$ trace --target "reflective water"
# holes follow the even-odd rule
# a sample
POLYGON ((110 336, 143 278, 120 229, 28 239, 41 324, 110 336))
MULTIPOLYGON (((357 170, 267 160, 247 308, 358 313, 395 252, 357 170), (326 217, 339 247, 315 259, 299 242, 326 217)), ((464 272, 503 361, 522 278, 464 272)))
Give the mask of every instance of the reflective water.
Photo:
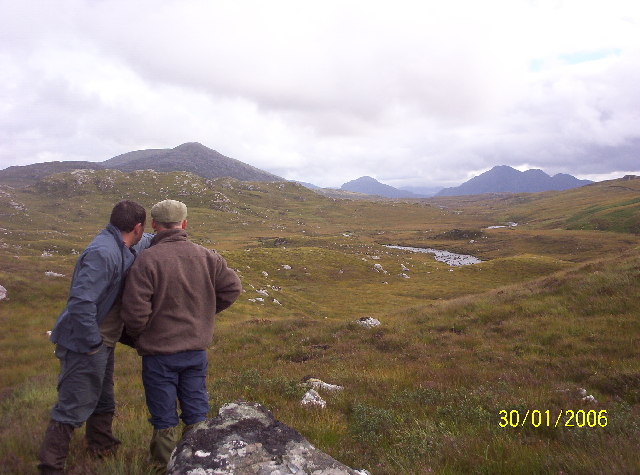
POLYGON ((433 254, 436 260, 447 264, 451 266, 461 266, 475 264, 482 262, 482 261, 474 256, 470 255, 457 254, 452 252, 428 248, 420 248, 401 246, 389 245, 385 245, 387 248, 403 250, 411 252, 426 253, 433 254))

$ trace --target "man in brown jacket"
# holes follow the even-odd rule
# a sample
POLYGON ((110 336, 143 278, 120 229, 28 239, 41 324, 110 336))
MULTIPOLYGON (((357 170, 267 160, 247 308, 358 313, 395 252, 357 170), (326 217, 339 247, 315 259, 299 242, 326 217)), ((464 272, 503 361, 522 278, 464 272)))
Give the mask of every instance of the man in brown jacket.
POLYGON ((154 428, 150 449, 152 459, 164 468, 176 443, 178 420, 176 398, 180 401, 181 417, 186 426, 191 426, 205 419, 209 410, 206 382, 207 361, 206 350, 213 337, 214 315, 229 307, 237 298, 242 290, 239 278, 220 255, 188 240, 186 230, 187 206, 176 200, 163 200, 151 208, 152 226, 156 233, 149 248, 142 253, 131 267, 123 292, 121 316, 128 333, 135 341, 136 349, 142 357, 142 375, 148 409, 151 415, 150 421, 154 428))

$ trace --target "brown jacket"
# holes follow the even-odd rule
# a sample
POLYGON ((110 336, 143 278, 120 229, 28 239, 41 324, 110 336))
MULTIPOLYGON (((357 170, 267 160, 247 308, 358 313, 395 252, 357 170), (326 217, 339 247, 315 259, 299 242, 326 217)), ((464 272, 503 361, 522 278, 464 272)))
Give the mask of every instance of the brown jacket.
POLYGON ((242 290, 240 280, 237 275, 220 255, 188 240, 186 231, 180 229, 160 231, 153 239, 149 248, 142 252, 131 267, 123 290, 121 317, 130 336, 136 340, 136 349, 140 355, 169 354, 185 351, 206 349, 213 337, 214 315, 229 307, 237 298, 242 290))

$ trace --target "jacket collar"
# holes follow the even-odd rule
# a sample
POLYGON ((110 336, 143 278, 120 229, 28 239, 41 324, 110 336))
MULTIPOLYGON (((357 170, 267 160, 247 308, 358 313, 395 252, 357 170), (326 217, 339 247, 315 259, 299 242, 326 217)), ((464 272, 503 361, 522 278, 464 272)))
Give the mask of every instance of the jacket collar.
POLYGON ((182 229, 170 229, 158 232, 151 241, 151 246, 155 245, 161 242, 187 241, 187 232, 182 229))
POLYGON ((113 237, 117 243, 120 249, 126 247, 123 241, 121 232, 117 227, 110 223, 106 225, 106 231, 113 236, 113 237))

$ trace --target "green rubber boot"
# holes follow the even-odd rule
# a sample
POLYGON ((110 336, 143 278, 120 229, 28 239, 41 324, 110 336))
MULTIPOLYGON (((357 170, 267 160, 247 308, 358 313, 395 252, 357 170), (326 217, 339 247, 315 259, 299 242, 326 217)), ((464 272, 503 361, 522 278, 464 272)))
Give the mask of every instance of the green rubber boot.
POLYGON ((154 429, 150 445, 150 457, 155 469, 155 473, 160 474, 165 474, 168 462, 173 451, 179 439, 179 431, 177 426, 165 429, 154 429))

